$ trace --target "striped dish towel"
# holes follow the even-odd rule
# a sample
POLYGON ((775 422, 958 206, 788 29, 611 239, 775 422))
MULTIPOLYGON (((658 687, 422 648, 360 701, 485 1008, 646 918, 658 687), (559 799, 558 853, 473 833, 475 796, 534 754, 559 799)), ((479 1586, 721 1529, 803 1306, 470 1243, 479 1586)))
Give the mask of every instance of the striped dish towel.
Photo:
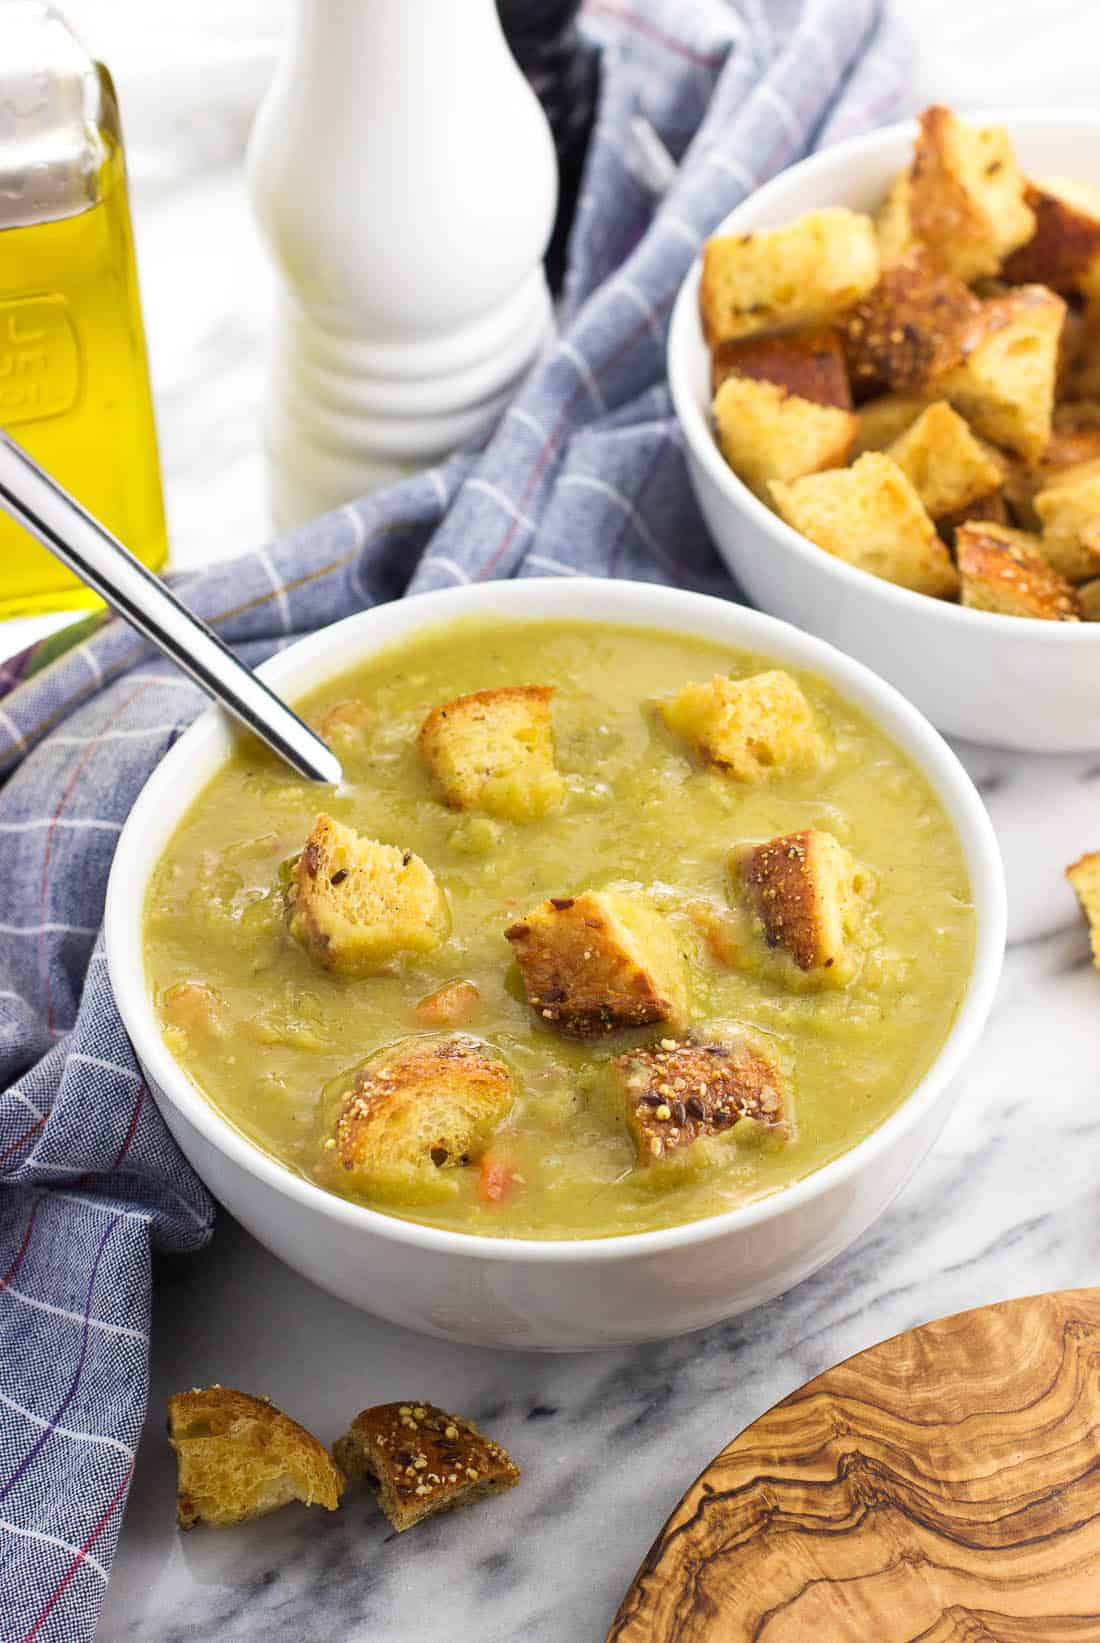
MULTIPOLYGON (((665 327, 678 286, 708 231, 750 190, 810 150, 889 115, 903 84, 902 45, 880 0, 590 0, 582 23, 602 54, 600 101, 572 238, 560 338, 506 412, 486 447, 325 517, 269 547, 177 583, 180 593, 251 663, 320 625, 401 594, 493 577, 595 574, 669 582, 734 597, 694 507, 664 379, 665 327), (660 199, 634 140, 639 119, 649 123, 679 167, 660 199)), ((107 876, 121 823, 148 773, 204 702, 119 621, 99 617, 68 650, 54 640, 0 669, 0 827, 5 868, 0 933, 0 1639, 5 1643, 80 1643, 94 1634, 145 1411, 152 1252, 196 1250, 212 1234, 212 1204, 175 1149, 144 1087, 111 998, 99 934, 107 876)))

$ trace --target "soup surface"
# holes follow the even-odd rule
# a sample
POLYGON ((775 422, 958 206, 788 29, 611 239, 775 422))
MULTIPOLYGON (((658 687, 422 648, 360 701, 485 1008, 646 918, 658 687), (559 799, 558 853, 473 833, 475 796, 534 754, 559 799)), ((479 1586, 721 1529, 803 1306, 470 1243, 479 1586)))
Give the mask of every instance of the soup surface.
POLYGON ((596 624, 490 622, 437 628, 387 650, 297 705, 331 740, 343 762, 346 784, 333 794, 292 778, 267 750, 249 741, 210 782, 178 827, 151 882, 146 909, 146 970, 170 1049, 211 1103, 253 1141, 299 1174, 389 1213, 467 1232, 541 1238, 606 1236, 678 1224, 745 1204, 797 1181, 855 1145, 901 1103, 934 1060, 954 1020, 972 960, 974 921, 966 869, 954 832, 925 780, 881 732, 819 679, 792 670, 811 705, 829 754, 817 769, 776 769, 754 784, 706 766, 651 705, 717 673, 740 679, 775 666, 766 659, 690 637, 596 624), (776 1059, 785 1087, 782 1124, 743 1123, 666 1158, 640 1163, 608 1065, 627 1050, 673 1042, 657 1024, 573 1040, 529 1005, 504 931, 547 897, 569 898, 592 888, 639 894, 668 921, 685 962, 690 1028, 700 1042, 744 1030, 776 1059), (430 1192, 365 1196, 332 1169, 333 1102, 372 1053, 426 1031, 423 1000, 451 981, 474 982, 477 1002, 461 1031, 490 1046, 512 1072, 516 1097, 484 1154, 440 1173, 430 1192), (450 934, 432 952, 408 955, 365 977, 328 971, 289 933, 286 900, 292 865, 321 810, 362 834, 413 851, 431 867, 448 902, 450 934), (561 805, 523 824, 445 805, 415 742, 431 709, 469 692, 521 684, 553 686, 553 740, 566 791, 561 805), (737 845, 810 828, 833 835, 857 861, 866 906, 845 985, 814 985, 793 965, 731 921, 730 855, 737 845))

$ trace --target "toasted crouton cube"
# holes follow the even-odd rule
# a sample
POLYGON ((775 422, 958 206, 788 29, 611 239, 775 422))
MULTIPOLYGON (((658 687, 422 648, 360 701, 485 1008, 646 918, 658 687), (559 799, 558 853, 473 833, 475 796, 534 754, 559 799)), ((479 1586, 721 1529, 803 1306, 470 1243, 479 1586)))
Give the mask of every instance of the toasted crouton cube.
POLYGON ((1066 869, 1066 876, 1075 892, 1088 923, 1094 964, 1100 969, 1100 852, 1087 853, 1066 869))
POLYGON ((852 467, 808 476, 786 486, 776 481, 771 488, 778 512, 789 524, 827 552, 874 575, 933 597, 951 597, 958 591, 957 575, 948 553, 910 480, 888 455, 868 451, 852 467))
POLYGON ((938 379, 938 392, 955 406, 979 434, 1031 461, 1038 460, 1050 437, 1061 330, 1066 306, 1061 299, 1042 286, 1024 286, 1006 296, 986 302, 963 361, 938 379))
POLYGON ((726 379, 734 375, 775 383, 803 400, 848 411, 853 407, 844 352, 839 331, 833 327, 818 327, 811 330, 754 336, 729 340, 717 347, 712 358, 712 390, 715 394, 726 379))
POLYGON ((937 104, 923 111, 909 175, 908 210, 913 237, 932 248, 950 270, 966 283, 997 272, 1003 259, 1032 236, 1036 221, 1024 198, 1025 180, 1016 163, 1010 139, 1002 127, 972 128, 947 109, 937 104))
POLYGON ((676 697, 657 704, 667 728, 691 741, 705 762, 746 783, 764 781, 773 771, 821 763, 826 751, 809 703, 793 677, 778 669, 737 680, 717 674, 710 681, 687 684, 676 697))
POLYGON ((784 1124, 786 1101, 782 1075, 771 1055, 760 1045, 741 1036, 706 1042, 663 1040, 656 1047, 628 1052, 612 1061, 612 1073, 640 1165, 646 1166, 680 1151, 702 1138, 727 1133, 739 1120, 747 1118, 779 1130, 784 1124))
POLYGON ((445 1197, 455 1189, 455 1172, 480 1157, 512 1107, 514 1096, 512 1075, 500 1058, 477 1039, 459 1035, 413 1037, 371 1056, 357 1072, 338 1109, 324 1161, 342 1188, 351 1188, 373 1198, 414 1203, 445 1197))
POLYGON ((930 402, 926 396, 887 394, 864 402, 859 409, 860 428, 853 449, 853 457, 857 458, 866 452, 884 450, 905 432, 920 416, 930 402))
POLYGON ((1082 582, 1100 574, 1100 560, 1095 549, 1095 536, 1092 529, 1100 519, 1100 460, 1092 460, 1056 472, 1049 483, 1034 496, 1034 507, 1042 528, 1042 551, 1051 564, 1071 582, 1082 582))
POLYGON ((956 533, 956 556, 962 586, 961 601, 968 607, 1006 615, 1065 621, 1079 621, 1079 607, 1072 587, 1045 558, 1037 539, 1025 532, 982 522, 963 524, 956 533))
POLYGON ((736 890, 746 901, 757 931, 769 947, 783 949, 802 972, 815 972, 842 985, 851 978, 850 943, 864 917, 866 873, 833 835, 813 828, 771 839, 765 843, 739 845, 731 856, 731 874, 736 890))
POLYGON ((188 1529, 201 1522, 217 1527, 236 1524, 268 1514, 293 1501, 321 1505, 331 1512, 337 1508, 346 1481, 321 1444, 307 1431, 266 1400, 223 1386, 172 1395, 168 1400, 168 1433, 178 1464, 177 1513, 180 1528, 188 1529))
POLYGON ((1007 526, 1010 521, 1003 487, 980 497, 960 508, 939 516, 936 521, 937 530, 948 545, 954 547, 958 529, 967 522, 986 522, 1007 526))
POLYGON ((1100 196, 1088 187, 1060 178, 1042 182, 1028 182, 1024 197, 1035 218, 1035 232, 1004 261, 1003 277, 1014 283, 1037 283, 1065 293, 1090 289, 1100 268, 1100 196))
POLYGON ((476 809, 517 822, 541 817, 561 803, 565 786, 555 766, 551 714, 552 687, 518 686, 479 691, 435 708, 425 719, 416 742, 450 806, 460 809, 476 809))
POLYGON ((367 1481, 375 1492, 380 1508, 399 1533, 432 1515, 470 1504, 515 1486, 521 1472, 504 1449, 481 1433, 474 1423, 430 1404, 411 1400, 406 1403, 391 1403, 362 1410, 354 1419, 347 1433, 334 1444, 334 1455, 350 1479, 367 1481))
POLYGON ((768 483, 775 478, 786 481, 847 462, 860 423, 852 412, 814 403, 791 393, 778 384, 735 375, 727 378, 719 389, 713 407, 720 447, 731 468, 757 493, 766 497, 768 483))
POLYGON ((463 979, 449 982, 418 1001, 415 1007, 415 1017, 420 1024, 432 1027, 454 1027, 466 1025, 477 1015, 481 1006, 481 992, 473 981, 463 979))
POLYGON ((965 421, 943 400, 930 405, 904 434, 887 448, 886 455, 893 459, 911 481, 929 515, 934 519, 958 510, 997 489, 1003 479, 1003 469, 996 452, 973 435, 965 421))
POLYGON ((371 973, 403 953, 424 953, 436 947, 447 934, 448 916, 444 895, 427 865, 415 853, 362 836, 322 813, 293 867, 288 893, 291 933, 323 968, 351 974, 371 973))
POLYGON ((907 168, 895 178, 885 199, 875 215, 874 224, 881 262, 884 267, 906 255, 915 245, 910 213, 910 180, 907 168))
POLYGON ((675 936, 660 914, 634 895, 613 891, 588 892, 576 896, 548 899, 506 930, 523 980, 529 1005, 544 1019, 571 1037, 591 1037, 618 1028, 681 1020, 687 1011, 683 961, 675 936))
POLYGON ((981 303, 956 276, 947 271, 925 247, 916 246, 884 269, 877 284, 854 308, 844 324, 845 346, 856 398, 865 398, 889 390, 903 394, 926 390, 929 384, 961 360, 968 334, 981 314, 981 303))
POLYGON ((712 237, 704 246, 699 296, 704 335, 711 346, 754 333, 829 322, 870 289, 878 276, 879 258, 870 218, 843 208, 828 208, 804 214, 786 226, 744 234, 712 237))
POLYGON ((1081 611, 1082 620, 1089 622, 1095 622, 1100 621, 1100 577, 1080 585, 1076 590, 1077 596, 1081 611))

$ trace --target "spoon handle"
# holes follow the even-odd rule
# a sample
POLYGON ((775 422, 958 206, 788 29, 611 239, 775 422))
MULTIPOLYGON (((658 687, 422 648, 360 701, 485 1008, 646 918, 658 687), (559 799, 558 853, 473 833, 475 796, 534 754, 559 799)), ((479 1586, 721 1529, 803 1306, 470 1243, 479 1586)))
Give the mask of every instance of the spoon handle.
POLYGON ((174 594, 5 433, 0 430, 0 506, 124 618, 303 776, 318 782, 338 784, 343 775, 337 757, 261 679, 235 658, 217 635, 179 601, 174 594))

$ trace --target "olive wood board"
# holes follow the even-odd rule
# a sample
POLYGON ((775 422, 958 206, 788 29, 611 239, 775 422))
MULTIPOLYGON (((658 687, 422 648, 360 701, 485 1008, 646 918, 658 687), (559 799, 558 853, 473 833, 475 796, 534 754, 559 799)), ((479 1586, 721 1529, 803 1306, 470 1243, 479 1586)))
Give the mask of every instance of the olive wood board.
POLYGON ((607 1643, 1002 1643, 1100 1643, 1100 1287, 1058 1292, 987 1306, 907 1331, 833 1367, 778 1404, 728 1444, 692 1485, 651 1548, 610 1629, 607 1643))

